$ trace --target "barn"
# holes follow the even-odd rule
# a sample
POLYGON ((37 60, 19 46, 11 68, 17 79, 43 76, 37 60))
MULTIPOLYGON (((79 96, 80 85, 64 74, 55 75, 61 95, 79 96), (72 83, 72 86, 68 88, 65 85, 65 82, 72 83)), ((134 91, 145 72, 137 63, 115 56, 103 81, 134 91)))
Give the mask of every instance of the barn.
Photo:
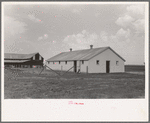
POLYGON ((4 63, 5 67, 9 67, 24 68, 31 68, 35 67, 39 68, 43 67, 43 60, 44 58, 37 52, 38 53, 26 54, 22 54, 8 53, 4 53, 4 63))
POLYGON ((69 70, 75 72, 92 73, 109 73, 120 72, 124 72, 124 64, 125 60, 111 48, 109 47, 92 48, 94 47, 91 44, 89 49, 72 51, 72 49, 71 48, 69 52, 63 52, 53 57, 46 60, 46 65, 52 69, 54 70, 58 70, 65 71, 71 69, 69 70))

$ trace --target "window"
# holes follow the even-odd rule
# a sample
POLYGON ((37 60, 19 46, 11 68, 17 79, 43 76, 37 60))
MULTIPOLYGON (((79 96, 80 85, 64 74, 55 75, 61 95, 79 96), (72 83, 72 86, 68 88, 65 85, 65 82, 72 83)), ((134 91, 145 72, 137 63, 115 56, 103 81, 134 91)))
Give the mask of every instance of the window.
POLYGON ((67 64, 67 61, 65 61, 65 64, 67 64))
POLYGON ((33 60, 35 60, 35 56, 33 56, 33 60))
POLYGON ((60 60, 59 63, 60 65, 60 60))
POLYGON ((39 56, 39 60, 42 60, 42 58, 43 57, 39 56))
POLYGON ((82 61, 82 64, 84 64, 84 61, 82 61))
POLYGON ((53 63, 54 65, 54 62, 53 63))
POLYGON ((48 64, 50 64, 50 61, 48 61, 48 64))
POLYGON ((119 65, 119 61, 116 61, 116 65, 118 66, 119 65))
POLYGON ((99 60, 98 61, 97 59, 96 64, 99 65, 99 60))

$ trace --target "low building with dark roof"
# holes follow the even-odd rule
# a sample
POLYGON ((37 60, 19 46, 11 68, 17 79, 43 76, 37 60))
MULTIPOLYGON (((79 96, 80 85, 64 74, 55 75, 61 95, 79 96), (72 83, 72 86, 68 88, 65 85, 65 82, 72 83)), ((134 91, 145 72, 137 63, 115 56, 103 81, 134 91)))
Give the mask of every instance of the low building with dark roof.
POLYGON ((19 68, 17 67, 26 68, 31 68, 36 67, 40 68, 38 67, 43 67, 43 59, 44 59, 38 52, 36 53, 28 54, 24 54, 8 53, 4 53, 4 63, 5 67, 15 67, 19 68))
POLYGON ((47 60, 46 61, 47 66, 55 70, 66 70, 64 71, 71 69, 70 71, 78 72, 95 73, 109 73, 120 72, 124 72, 124 64, 125 60, 117 53, 111 48, 109 47, 105 47, 95 48, 94 49, 92 44, 90 49, 72 51, 72 49, 71 48, 69 52, 63 52, 47 60))

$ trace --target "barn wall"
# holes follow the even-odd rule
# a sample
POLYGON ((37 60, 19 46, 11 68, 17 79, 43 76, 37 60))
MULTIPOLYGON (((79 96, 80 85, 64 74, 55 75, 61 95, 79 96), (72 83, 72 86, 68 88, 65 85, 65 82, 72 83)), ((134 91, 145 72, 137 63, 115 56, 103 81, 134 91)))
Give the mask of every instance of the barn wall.
POLYGON ((43 60, 43 58, 40 54, 36 54, 31 58, 33 59, 31 60, 43 60), (35 56, 37 55, 38 57, 38 59, 35 59, 35 56))
MULTIPOLYGON (((74 66, 74 61, 67 61, 67 64, 64 63, 66 62, 60 62, 60 65, 59 62, 54 62, 54 65, 53 62, 48 63, 47 61, 47 66, 53 69, 54 70, 59 70, 66 71, 70 69, 70 68, 74 66)), ((87 72, 88 61, 84 61, 84 64, 81 63, 81 61, 77 61, 77 72, 80 68, 80 72, 87 72)), ((73 68, 69 71, 74 71, 74 68, 73 68)))
MULTIPOLYGON (((54 62, 54 65, 53 62, 48 63, 47 61, 47 66, 55 70, 60 70, 64 71, 68 70, 72 67, 73 67, 74 63, 73 65, 73 62, 69 61, 68 60, 66 65, 65 62, 60 62, 60 65, 59 62, 54 62)), ((71 71, 73 71, 73 69, 69 70, 71 71)), ((47 67, 47 69, 48 69, 48 68, 47 67)))
POLYGON ((91 73, 106 73, 106 61, 110 61, 110 73, 117 72, 124 72, 124 61, 109 49, 107 49, 107 50, 91 59, 90 61, 89 59, 89 62, 88 67, 89 65, 88 72, 91 73), (116 61, 120 61, 119 62, 118 66, 116 65, 116 61), (99 65, 96 64, 96 61, 99 60, 99 65))
MULTIPOLYGON (((64 63, 66 62, 61 62, 61 64, 62 70, 66 71, 70 69, 72 67, 74 66, 72 65, 74 65, 72 61, 67 61, 67 64, 64 63)), ((73 68, 69 71, 74 71, 74 69, 73 68)))
POLYGON ((88 61, 84 61, 84 63, 83 65, 81 61, 81 67, 80 71, 86 73, 88 70, 87 65, 88 67, 88 61))
POLYGON ((81 61, 77 61, 77 73, 80 68, 80 72, 81 70, 81 61))

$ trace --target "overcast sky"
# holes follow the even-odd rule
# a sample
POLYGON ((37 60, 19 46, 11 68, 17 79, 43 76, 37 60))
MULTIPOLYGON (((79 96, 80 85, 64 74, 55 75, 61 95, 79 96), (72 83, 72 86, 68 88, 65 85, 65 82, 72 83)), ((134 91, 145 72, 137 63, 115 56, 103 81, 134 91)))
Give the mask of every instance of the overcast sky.
POLYGON ((61 52, 68 51, 71 47, 73 50, 84 49, 88 49, 92 43, 94 48, 109 46, 113 49, 126 60, 126 64, 143 64, 144 60, 145 31, 145 8, 144 4, 92 4, 88 3, 82 4, 80 3, 76 4, 72 3, 68 4, 62 3, 57 4, 43 3, 38 3, 26 4, 22 4, 18 2, 17 4, 10 2, 6 4, 3 4, 4 12, 3 16, 4 22, 4 52, 7 53, 25 53, 23 54, 38 52, 46 59, 47 59, 61 52))

